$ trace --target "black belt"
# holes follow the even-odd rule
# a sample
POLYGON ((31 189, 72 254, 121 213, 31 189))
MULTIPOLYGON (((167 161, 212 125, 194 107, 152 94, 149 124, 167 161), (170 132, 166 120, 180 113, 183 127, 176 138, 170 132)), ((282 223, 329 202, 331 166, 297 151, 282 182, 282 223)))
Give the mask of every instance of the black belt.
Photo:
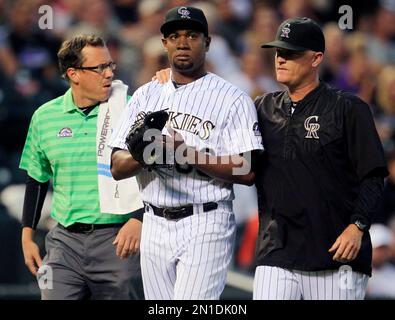
POLYGON ((58 224, 61 228, 66 230, 70 232, 79 233, 90 233, 96 230, 108 228, 121 227, 124 223, 101 224, 92 224, 78 223, 78 222, 66 227, 60 224, 58 224))
MULTIPOLYGON (((184 218, 190 216, 194 214, 193 209, 193 205, 188 205, 180 207, 159 208, 153 205, 149 204, 152 208, 155 215, 166 218, 166 219, 171 220, 176 220, 184 218)), ((206 202, 208 203, 203 203, 203 211, 206 212, 217 209, 218 208, 218 204, 214 202, 206 202)))

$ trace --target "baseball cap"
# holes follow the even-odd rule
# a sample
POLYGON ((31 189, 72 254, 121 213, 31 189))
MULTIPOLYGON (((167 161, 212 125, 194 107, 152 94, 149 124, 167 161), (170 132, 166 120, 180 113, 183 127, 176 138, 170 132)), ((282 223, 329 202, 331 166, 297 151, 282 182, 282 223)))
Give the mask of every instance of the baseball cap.
POLYGON ((199 31, 203 33, 207 38, 208 34, 208 24, 205 16, 202 10, 194 7, 188 6, 179 6, 169 10, 165 16, 165 21, 161 26, 160 30, 165 36, 177 29, 189 29, 199 31))
POLYGON ((373 248, 377 248, 383 246, 387 246, 391 245, 391 233, 390 229, 386 226, 381 224, 373 224, 370 228, 369 232, 370 234, 372 245, 373 248))
POLYGON ((261 48, 270 48, 274 47, 297 51, 303 51, 310 50, 318 52, 325 52, 325 39, 321 28, 316 22, 309 18, 304 17, 302 18, 298 17, 285 20, 278 28, 275 41, 270 42, 262 45, 261 48))

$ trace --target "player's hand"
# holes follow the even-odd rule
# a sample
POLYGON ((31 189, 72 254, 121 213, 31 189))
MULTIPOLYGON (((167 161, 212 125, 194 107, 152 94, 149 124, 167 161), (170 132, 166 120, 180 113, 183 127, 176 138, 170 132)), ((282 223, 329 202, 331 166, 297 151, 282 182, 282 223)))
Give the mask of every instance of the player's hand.
POLYGON ((188 146, 186 145, 184 140, 181 134, 176 131, 169 126, 166 127, 166 128, 168 132, 168 135, 164 135, 162 143, 164 148, 166 149, 166 153, 169 154, 173 154, 175 162, 181 164, 186 164, 187 160, 188 152, 188 146))
POLYGON ((169 135, 166 135, 164 141, 166 148, 166 149, 175 151, 176 152, 179 147, 181 146, 185 146, 185 143, 183 138, 182 135, 169 126, 166 126, 167 132, 168 130, 169 135))
POLYGON ((183 138, 181 134, 176 131, 168 125, 166 127, 167 133, 166 135, 162 135, 159 139, 155 139, 153 142, 157 147, 164 148, 169 152, 174 154, 178 149, 181 145, 180 151, 182 154, 182 152, 181 148, 186 149, 186 146, 183 138))
POLYGON ((39 248, 35 242, 33 241, 31 237, 26 237, 23 233, 22 240, 22 247, 24 258, 25 264, 28 268, 31 273, 35 276, 37 275, 37 271, 42 265, 42 260, 40 256, 39 249, 39 248))
POLYGON ((116 245, 116 255, 122 258, 127 258, 131 254, 138 253, 140 244, 141 234, 142 222, 136 219, 132 218, 125 223, 119 231, 112 245, 116 245))
POLYGON ((356 225, 350 224, 342 233, 336 240, 332 247, 329 250, 330 253, 334 253, 333 260, 343 263, 346 263, 354 260, 357 256, 360 250, 363 233, 356 225))
POLYGON ((161 84, 163 84, 167 82, 169 80, 170 76, 170 68, 166 68, 168 69, 162 69, 156 72, 155 76, 152 77, 152 81, 158 80, 161 84))

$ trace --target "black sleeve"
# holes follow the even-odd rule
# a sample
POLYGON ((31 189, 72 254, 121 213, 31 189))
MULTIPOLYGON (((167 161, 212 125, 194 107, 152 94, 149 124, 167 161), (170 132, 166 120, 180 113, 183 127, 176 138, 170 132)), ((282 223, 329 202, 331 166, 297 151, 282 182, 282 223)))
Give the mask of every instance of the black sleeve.
POLYGON ((361 181, 369 174, 373 171, 377 172, 383 177, 387 176, 388 174, 383 148, 376 129, 375 126, 372 114, 368 105, 360 99, 356 97, 349 97, 345 99, 345 108, 346 112, 345 117, 345 134, 347 142, 347 149, 348 155, 359 179, 361 181))
POLYGON ((360 190, 359 195, 355 202, 355 205, 353 214, 351 217, 350 223, 354 223, 358 220, 369 227, 371 224, 372 218, 377 211, 384 192, 384 179, 377 171, 365 177, 362 181, 360 185, 360 190))
POLYGON ((262 159, 264 152, 264 150, 252 150, 251 155, 251 170, 256 173, 258 172, 260 167, 262 164, 262 159))
POLYGON ((138 220, 142 222, 143 222, 143 217, 145 210, 145 208, 140 208, 142 209, 139 209, 131 213, 131 218, 133 218, 138 220))
POLYGON ((30 227, 35 230, 41 216, 41 212, 47 191, 48 190, 49 182, 42 183, 28 176, 26 180, 26 187, 23 207, 22 222, 22 227, 30 227))

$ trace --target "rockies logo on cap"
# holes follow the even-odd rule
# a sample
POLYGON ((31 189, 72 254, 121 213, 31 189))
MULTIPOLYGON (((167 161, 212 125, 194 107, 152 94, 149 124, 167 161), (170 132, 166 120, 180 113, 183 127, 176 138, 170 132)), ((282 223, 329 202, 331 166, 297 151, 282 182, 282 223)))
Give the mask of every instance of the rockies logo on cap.
POLYGON ((278 28, 275 40, 264 44, 260 47, 265 48, 279 48, 296 51, 302 51, 311 50, 317 52, 325 52, 325 39, 321 27, 316 22, 309 18, 305 17, 298 17, 285 20, 278 28), (291 31, 292 35, 290 36, 291 31))
POLYGON ((192 30, 202 32, 207 38, 208 34, 208 24, 205 16, 202 10, 189 6, 179 6, 171 9, 166 13, 165 17, 165 21, 161 26, 160 30, 164 35, 166 37, 172 32, 176 30, 192 30))
POLYGON ((190 19, 190 11, 185 7, 180 7, 177 12, 181 15, 181 18, 185 18, 190 19))
POLYGON ((290 30, 289 26, 290 28, 290 23, 286 23, 282 29, 281 37, 289 38, 289 34, 291 30, 290 30))

